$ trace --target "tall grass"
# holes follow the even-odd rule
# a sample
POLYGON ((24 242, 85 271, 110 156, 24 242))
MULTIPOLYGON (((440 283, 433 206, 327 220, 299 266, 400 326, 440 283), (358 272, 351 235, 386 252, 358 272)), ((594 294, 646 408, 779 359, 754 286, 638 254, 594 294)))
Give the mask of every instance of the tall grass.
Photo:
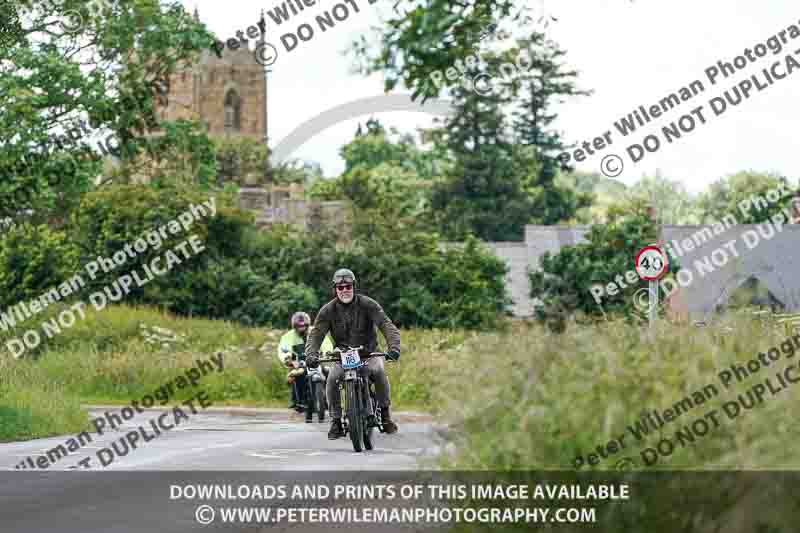
POLYGON ((793 443, 800 437, 800 427, 785 416, 800 407, 800 386, 788 388, 773 397, 765 394, 763 403, 729 420, 722 410, 723 403, 732 400, 769 376, 777 386, 776 372, 799 359, 800 355, 787 359, 783 356, 771 366, 725 389, 716 375, 735 362, 742 364, 786 340, 786 334, 746 317, 730 316, 705 329, 662 322, 652 333, 617 321, 594 326, 572 327, 559 336, 537 326, 521 326, 510 335, 488 334, 469 340, 458 350, 459 367, 471 369, 471 375, 451 374, 437 399, 445 403, 454 423, 453 440, 457 453, 443 457, 443 466, 455 469, 524 470, 537 469, 571 469, 577 456, 582 455, 586 464, 581 470, 626 468, 707 469, 793 469, 800 466, 800 458, 793 443), (645 411, 664 410, 708 384, 715 384, 720 394, 637 441, 627 428, 638 420, 645 411), (716 408, 719 424, 716 428, 709 419, 710 431, 683 446, 677 444, 672 454, 647 467, 639 452, 667 437, 676 443, 675 432, 716 408), (593 466, 586 465, 587 454, 626 433, 624 448, 593 466), (445 393, 468 388, 469 394, 445 393))
MULTIPOLYGON (((769 377, 777 388, 776 372, 800 359, 800 353, 788 359, 784 355, 771 366, 724 389, 716 375, 735 362, 742 364, 786 340, 786 333, 747 318, 730 316, 705 329, 663 323, 651 333, 616 321, 589 327, 570 327, 560 336, 536 326, 520 326, 510 335, 489 334, 470 339, 458 350, 459 367, 471 369, 472 375, 448 374, 437 396, 452 421, 451 452, 442 456, 439 463, 445 470, 486 472, 491 483, 574 484, 628 483, 632 491, 631 500, 623 502, 505 501, 502 506, 543 506, 552 508, 559 505, 596 506, 596 524, 558 524, 558 531, 580 532, 588 529, 621 533, 719 532, 740 533, 759 531, 781 533, 797 531, 800 509, 789 496, 800 487, 800 479, 775 472, 760 475, 740 470, 796 470, 800 464, 797 445, 800 429, 792 415, 800 406, 800 386, 791 386, 772 396, 766 394, 762 403, 730 420, 720 407, 769 377), (637 442, 627 429, 647 410, 670 408, 687 395, 711 383, 717 384, 721 394, 689 411, 637 442), (675 444, 675 433, 716 408, 719 426, 683 445, 677 444, 673 453, 646 467, 639 452, 668 437, 675 444), (577 454, 584 456, 627 432, 626 447, 593 466, 583 466, 578 473, 570 472, 577 454), (699 473, 693 470, 720 471, 699 473)), ((458 524, 452 532, 527 532, 538 526, 521 523, 508 525, 488 524, 458 524)), ((459 505, 474 506, 487 503, 458 501, 459 505)))

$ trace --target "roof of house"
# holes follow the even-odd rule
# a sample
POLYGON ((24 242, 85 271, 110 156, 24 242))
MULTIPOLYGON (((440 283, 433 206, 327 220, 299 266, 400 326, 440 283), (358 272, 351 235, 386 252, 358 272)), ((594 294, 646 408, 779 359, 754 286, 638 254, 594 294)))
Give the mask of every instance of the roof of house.
MULTIPOLYGON (((685 226, 661 225, 661 238, 667 242, 675 240, 680 243, 702 231, 706 238, 693 240, 694 250, 686 250, 677 258, 680 266, 690 271, 691 279, 673 300, 687 312, 709 313, 719 305, 724 305, 732 293, 750 277, 756 278, 781 302, 791 311, 800 310, 800 225, 786 225, 770 239, 762 238, 757 225, 736 225, 715 236, 711 230, 712 226, 685 226), (759 241, 750 249, 747 242, 753 243, 757 235, 759 241), (726 251, 725 244, 739 254, 726 251)), ((486 243, 510 268, 507 278, 509 292, 514 302, 512 312, 517 316, 531 316, 536 302, 529 294, 528 268, 539 269, 542 255, 546 252, 555 253, 564 246, 585 242, 590 226, 548 226, 526 225, 524 242, 494 242, 486 243)), ((768 227, 760 227, 764 235, 769 235, 768 227)))

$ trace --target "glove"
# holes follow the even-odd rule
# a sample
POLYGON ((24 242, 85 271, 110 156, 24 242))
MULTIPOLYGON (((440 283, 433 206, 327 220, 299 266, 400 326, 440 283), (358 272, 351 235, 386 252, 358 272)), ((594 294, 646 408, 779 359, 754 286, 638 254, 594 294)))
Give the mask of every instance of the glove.
POLYGON ((311 368, 315 368, 319 366, 319 357, 314 355, 308 355, 306 358, 306 365, 311 368))
POLYGON ((398 361, 400 357, 400 353, 399 350, 393 349, 389 351, 387 355, 387 359, 394 361, 398 361))

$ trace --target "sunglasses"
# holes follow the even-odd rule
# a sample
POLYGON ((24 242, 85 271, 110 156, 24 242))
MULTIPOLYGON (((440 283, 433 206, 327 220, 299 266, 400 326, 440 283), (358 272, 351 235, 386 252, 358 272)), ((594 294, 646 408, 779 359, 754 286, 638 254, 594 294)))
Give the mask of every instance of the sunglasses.
POLYGON ((340 291, 348 291, 352 290, 353 286, 352 284, 339 284, 341 285, 336 285, 336 289, 340 291))

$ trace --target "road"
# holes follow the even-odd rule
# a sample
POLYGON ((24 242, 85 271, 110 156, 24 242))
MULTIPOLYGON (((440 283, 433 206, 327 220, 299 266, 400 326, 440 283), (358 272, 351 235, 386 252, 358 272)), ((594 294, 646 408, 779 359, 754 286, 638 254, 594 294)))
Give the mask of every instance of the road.
MULTIPOLYGON (((373 482, 371 477, 399 476, 410 481, 413 471, 432 468, 441 449, 440 428, 427 415, 398 412, 395 416, 401 431, 394 435, 377 434, 375 451, 354 453, 349 439, 327 440, 328 423, 304 423, 302 416, 285 409, 240 409, 210 408, 190 415, 173 428, 122 454, 112 450, 126 451, 119 439, 167 413, 171 417, 171 411, 147 410, 104 434, 91 433, 92 440, 68 455, 57 459, 44 470, 14 469, 29 456, 33 462, 59 445, 67 446, 72 435, 21 442, 0 444, 0 524, 2 532, 35 532, 57 530, 61 533, 80 533, 158 531, 162 533, 202 530, 239 531, 235 526, 198 526, 194 513, 199 501, 175 496, 173 485, 190 483, 245 484, 256 486, 323 482, 338 483, 373 482), (90 468, 77 467, 82 459, 90 468)), ((91 418, 103 416, 105 408, 91 408, 91 418)), ((253 532, 253 526, 240 524, 241 528, 253 532)), ((119 413, 119 406, 106 409, 119 413)), ((268 528, 276 532, 279 523, 268 528)))

